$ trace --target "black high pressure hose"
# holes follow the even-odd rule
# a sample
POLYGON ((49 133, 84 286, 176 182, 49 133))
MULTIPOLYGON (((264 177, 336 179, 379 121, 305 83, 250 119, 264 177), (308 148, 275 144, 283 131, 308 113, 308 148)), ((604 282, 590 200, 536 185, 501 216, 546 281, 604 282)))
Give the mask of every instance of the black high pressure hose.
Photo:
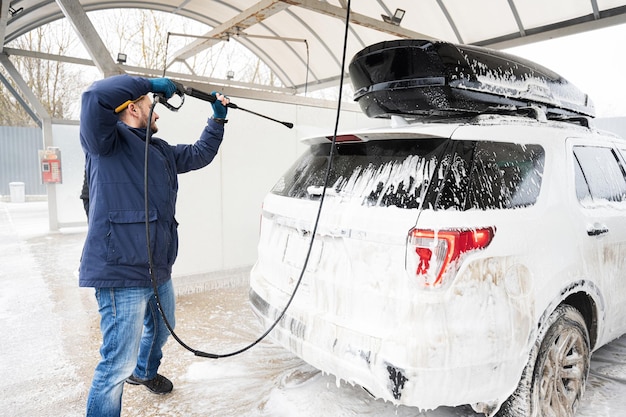
MULTIPOLYGON (((151 136, 151 123, 154 110, 157 103, 163 101, 158 98, 154 100, 149 113, 146 137, 144 167, 144 198, 146 217, 145 223, 146 227, 146 242, 148 255, 150 278, 158 308, 166 326, 173 338, 185 349, 200 357, 215 359, 231 357, 247 351, 260 342, 275 328, 285 315, 293 300, 301 284, 305 270, 308 264, 317 230, 320 217, 332 168, 341 109, 341 100, 343 89, 350 15, 350 8, 351 0, 347 0, 343 50, 338 103, 334 130, 324 184, 308 250, 300 274, 290 298, 279 315, 268 329, 253 342, 242 348, 229 353, 221 354, 209 353, 191 348, 180 339, 174 331, 165 314, 160 301, 153 265, 152 250, 150 246, 149 210, 148 171, 148 163, 149 147, 151 136)), ((268 117, 234 106, 230 103, 228 107, 241 109, 262 117, 277 121, 268 117)), ((185 89, 191 95, 203 93, 193 89, 185 89)), ((214 102, 216 98, 212 95, 213 100, 207 97, 196 97, 207 101, 214 102)), ((280 122, 291 128, 293 125, 289 126, 284 122, 280 122)))

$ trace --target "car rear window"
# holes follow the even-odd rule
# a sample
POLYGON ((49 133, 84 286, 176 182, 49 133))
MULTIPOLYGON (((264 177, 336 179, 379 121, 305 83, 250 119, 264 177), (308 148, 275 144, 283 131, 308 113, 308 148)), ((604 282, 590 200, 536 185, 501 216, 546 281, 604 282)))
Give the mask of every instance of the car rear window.
MULTIPOLYGON (((503 209, 528 206, 534 204, 539 194, 543 172, 544 152, 542 146, 482 141, 454 141, 449 139, 433 138, 429 139, 398 139, 336 144, 326 195, 365 206, 412 208, 418 208, 423 204, 425 208, 466 210, 471 209, 503 209)), ((323 192, 331 143, 312 145, 280 179, 271 191, 275 194, 300 199, 318 200, 323 192)))

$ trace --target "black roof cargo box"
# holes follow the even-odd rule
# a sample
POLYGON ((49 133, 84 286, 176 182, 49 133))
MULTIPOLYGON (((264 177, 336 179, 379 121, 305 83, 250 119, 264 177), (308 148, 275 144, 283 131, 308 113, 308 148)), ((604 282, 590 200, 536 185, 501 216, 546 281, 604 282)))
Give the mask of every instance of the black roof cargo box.
POLYGON ((553 71, 527 60, 498 51, 480 47, 425 40, 398 40, 378 43, 364 49, 354 56, 349 67, 351 79, 355 92, 354 98, 368 117, 389 117, 394 114, 418 117, 440 117, 472 115, 488 112, 509 112, 533 106, 542 108, 549 118, 562 118, 586 116, 594 117, 594 107, 587 95, 553 71))

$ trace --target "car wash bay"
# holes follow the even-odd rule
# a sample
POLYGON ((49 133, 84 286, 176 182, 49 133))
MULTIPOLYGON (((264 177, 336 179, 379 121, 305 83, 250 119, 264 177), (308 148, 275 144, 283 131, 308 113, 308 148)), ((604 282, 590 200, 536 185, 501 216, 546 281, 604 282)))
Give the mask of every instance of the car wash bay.
MULTIPOLYGON (((98 357, 100 339, 98 315, 92 289, 79 288, 75 274, 85 233, 80 227, 52 233, 48 231, 46 202, 0 203, 0 324, 3 334, 0 350, 0 409, 5 416, 83 416, 87 393, 98 357)), ((175 388, 172 394, 158 397, 141 387, 125 386, 123 416, 213 416, 356 416, 478 417, 468 406, 424 411, 374 400, 362 389, 336 381, 332 376, 324 375, 268 340, 237 357, 215 360, 196 357, 169 339, 161 371, 173 380, 175 388)), ((214 353, 227 353, 242 347, 258 337, 263 330, 249 309, 245 278, 203 285, 177 287, 177 332, 191 347, 214 353)), ((586 392, 576 417, 612 417, 626 415, 626 406, 622 400, 626 394, 626 337, 622 337, 594 354, 586 392)))

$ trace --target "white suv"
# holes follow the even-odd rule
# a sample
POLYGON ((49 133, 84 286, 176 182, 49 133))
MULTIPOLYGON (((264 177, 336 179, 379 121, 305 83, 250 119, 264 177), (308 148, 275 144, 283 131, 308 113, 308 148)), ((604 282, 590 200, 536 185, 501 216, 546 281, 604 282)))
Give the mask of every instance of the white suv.
POLYGON ((424 41, 395 41, 375 45, 354 56, 350 69, 357 99, 368 116, 391 117, 392 127, 343 134, 308 139, 309 150, 282 176, 264 201, 257 263, 251 273, 250 300, 255 311, 268 326, 278 318, 295 290, 295 297, 272 335, 277 341, 315 367, 362 387, 378 398, 423 409, 467 404, 489 416, 572 416, 584 391, 591 352, 626 332, 626 140, 592 129, 592 107, 584 95, 548 70, 510 56, 479 48, 424 41), (516 77, 495 77, 506 66, 515 69, 516 77), (430 74, 416 74, 422 61, 428 61, 430 74), (443 69, 433 64, 438 55, 443 69), (328 159, 333 158, 328 179, 328 159), (533 97, 522 98, 524 89, 533 97))

